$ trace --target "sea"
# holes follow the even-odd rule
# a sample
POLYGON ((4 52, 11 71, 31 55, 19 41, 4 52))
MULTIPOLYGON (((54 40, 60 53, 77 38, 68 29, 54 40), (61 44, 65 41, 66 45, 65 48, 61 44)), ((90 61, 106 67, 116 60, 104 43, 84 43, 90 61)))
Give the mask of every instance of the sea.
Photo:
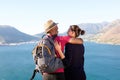
MULTIPOLYGON (((87 78, 87 80, 120 80, 120 45, 116 45, 102 44, 90 42, 86 42, 84 43, 85 49, 85 56, 84 54, 85 59, 85 63, 84 67, 87 78)), ((29 43, 29 44, 11 45, 4 45, 0 46, 0 80, 30 80, 31 77, 33 73, 33 71, 35 67, 32 55, 32 49, 35 47, 36 43, 29 43)), ((42 77, 40 73, 37 73, 34 80, 42 80, 42 77)))

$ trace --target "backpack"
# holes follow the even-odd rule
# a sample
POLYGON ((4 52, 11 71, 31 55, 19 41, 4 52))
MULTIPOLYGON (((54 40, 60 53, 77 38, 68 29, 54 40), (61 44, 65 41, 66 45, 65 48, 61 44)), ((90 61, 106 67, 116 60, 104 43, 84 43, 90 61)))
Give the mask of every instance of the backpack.
POLYGON ((29 80, 33 80, 33 78, 34 78, 36 73, 39 72, 41 72, 41 74, 45 72, 48 73, 54 73, 57 69, 62 68, 64 68, 63 64, 61 59, 56 57, 55 52, 54 46, 54 42, 51 37, 47 37, 49 36, 46 37, 41 39, 40 41, 35 47, 32 51, 33 59, 36 66, 34 71, 33 72, 32 78, 29 80))

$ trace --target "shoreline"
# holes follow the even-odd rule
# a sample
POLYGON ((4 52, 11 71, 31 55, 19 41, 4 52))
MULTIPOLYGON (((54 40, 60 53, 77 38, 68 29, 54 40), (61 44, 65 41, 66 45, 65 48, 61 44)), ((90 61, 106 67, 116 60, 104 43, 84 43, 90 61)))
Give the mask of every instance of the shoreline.
MULTIPOLYGON (((28 41, 30 42, 25 42, 13 43, 8 43, 0 44, 0 46, 12 46, 25 44, 38 43, 40 41, 28 41)), ((118 44, 114 43, 110 43, 109 41, 109 43, 99 42, 95 41, 91 41, 85 40, 85 42, 93 42, 99 44, 104 44, 108 45, 106 44, 111 45, 116 45, 120 46, 119 42, 118 44)))
POLYGON ((27 44, 37 43, 39 41, 28 41, 30 42, 25 42, 13 43, 8 43, 0 44, 0 46, 14 46, 18 45, 27 44))

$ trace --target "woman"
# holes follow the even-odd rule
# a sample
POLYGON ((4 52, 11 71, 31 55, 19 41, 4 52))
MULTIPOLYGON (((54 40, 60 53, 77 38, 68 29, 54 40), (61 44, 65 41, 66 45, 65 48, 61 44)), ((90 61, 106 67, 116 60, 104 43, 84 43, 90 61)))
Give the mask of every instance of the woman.
MULTIPOLYGON (((65 67, 64 71, 65 75, 65 79, 68 80, 75 80, 73 79, 78 80, 86 80, 86 77, 84 69, 84 47, 83 43, 79 44, 75 44, 67 43, 65 49, 65 57, 61 50, 61 47, 59 43, 57 41, 55 44, 55 47, 59 54, 62 60, 65 67)), ((79 26, 75 25, 74 25, 70 26, 70 27, 67 33, 69 34, 67 35, 73 38, 77 38, 79 35, 83 35, 85 32, 85 31, 80 29, 79 26)), ((83 41, 81 38, 80 39, 83 41)))

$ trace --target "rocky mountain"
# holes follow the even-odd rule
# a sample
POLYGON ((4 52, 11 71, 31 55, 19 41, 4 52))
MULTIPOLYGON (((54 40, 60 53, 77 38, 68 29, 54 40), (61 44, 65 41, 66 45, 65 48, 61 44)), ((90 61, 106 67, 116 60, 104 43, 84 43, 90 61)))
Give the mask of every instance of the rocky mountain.
MULTIPOLYGON (((84 40, 97 42, 102 43, 116 44, 120 44, 120 19, 117 19, 117 20, 110 22, 94 23, 87 23, 77 24, 81 27, 80 28, 86 31, 86 34, 83 36, 81 36, 84 40)), ((9 43, 15 43, 24 42, 38 40, 45 34, 44 32, 37 34, 33 36, 26 34, 18 30, 13 27, 4 25, 0 25, 0 44, 9 43)), ((67 31, 63 33, 58 34, 61 36, 62 35, 66 35, 67 31)))
POLYGON ((98 33, 106 27, 109 23, 107 22, 102 22, 100 23, 84 23, 78 24, 80 28, 86 31, 86 34, 97 34, 98 33))
POLYGON ((105 30, 103 30, 97 34, 93 37, 93 40, 98 42, 103 43, 116 44, 120 44, 120 19, 116 20, 107 25, 106 29, 105 27, 104 29, 105 30))
MULTIPOLYGON (((91 41, 108 44, 120 44, 120 19, 117 19, 117 20, 110 22, 95 23, 86 23, 78 24, 81 29, 85 30, 86 34, 82 36, 81 37, 86 41, 91 41)), ((67 31, 65 32, 58 35, 66 35, 67 31)), ((39 35, 41 36, 40 33, 39 35)))
POLYGON ((31 41, 38 40, 38 38, 24 33, 20 31, 13 27, 6 25, 0 25, 0 44, 14 43, 25 42, 31 41))

